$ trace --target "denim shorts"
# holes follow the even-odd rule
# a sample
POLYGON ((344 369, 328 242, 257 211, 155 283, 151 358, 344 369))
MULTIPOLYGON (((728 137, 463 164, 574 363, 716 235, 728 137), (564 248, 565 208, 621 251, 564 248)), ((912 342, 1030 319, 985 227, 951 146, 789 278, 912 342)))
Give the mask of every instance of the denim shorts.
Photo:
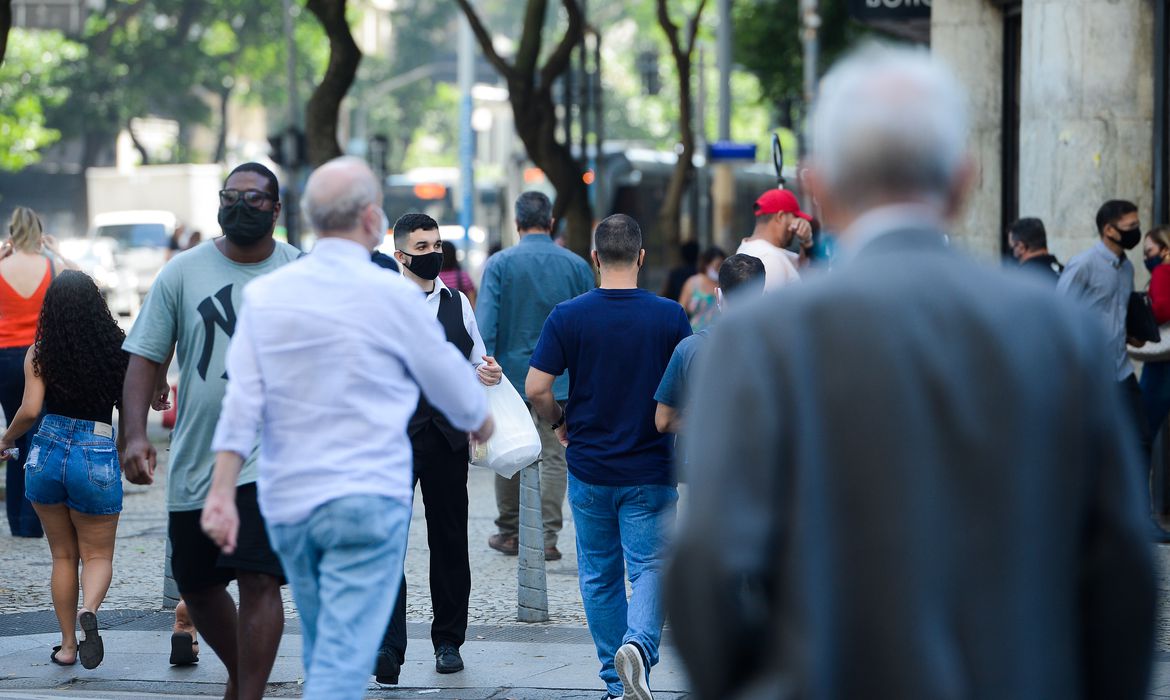
POLYGON ((123 492, 120 466, 112 428, 107 424, 69 418, 49 413, 43 419, 31 444, 25 465, 25 489, 27 498, 34 503, 46 505, 64 503, 72 510, 91 515, 105 515, 121 513, 123 492))

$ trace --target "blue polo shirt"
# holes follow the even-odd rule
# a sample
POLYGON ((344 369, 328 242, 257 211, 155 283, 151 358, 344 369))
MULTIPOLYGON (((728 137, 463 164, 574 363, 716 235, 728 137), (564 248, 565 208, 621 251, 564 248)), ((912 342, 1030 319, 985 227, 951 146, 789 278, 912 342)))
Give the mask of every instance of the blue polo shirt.
POLYGON ((557 377, 568 370, 570 381, 566 411, 569 445, 565 454, 570 473, 583 482, 599 486, 674 485, 672 435, 659 433, 655 426, 655 392, 677 344, 692 333, 685 311, 677 302, 659 297, 643 289, 597 289, 556 306, 546 321, 530 361, 531 367, 557 377))

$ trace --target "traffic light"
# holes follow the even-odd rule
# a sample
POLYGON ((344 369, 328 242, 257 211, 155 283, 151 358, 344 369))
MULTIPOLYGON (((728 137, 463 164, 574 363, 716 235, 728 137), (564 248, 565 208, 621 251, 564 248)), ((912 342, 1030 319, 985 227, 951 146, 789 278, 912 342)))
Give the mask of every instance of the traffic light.
POLYGON ((297 129, 289 127, 278 134, 268 137, 269 147, 269 158, 278 166, 285 169, 294 169, 300 167, 306 163, 306 147, 304 133, 297 129))

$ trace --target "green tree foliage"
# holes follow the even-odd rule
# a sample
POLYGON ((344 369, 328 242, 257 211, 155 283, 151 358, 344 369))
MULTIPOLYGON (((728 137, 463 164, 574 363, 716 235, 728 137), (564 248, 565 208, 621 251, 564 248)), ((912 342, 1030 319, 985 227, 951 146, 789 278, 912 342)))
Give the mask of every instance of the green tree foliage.
MULTIPOLYGON (((733 59, 759 80, 763 98, 771 107, 780 108, 784 103, 800 103, 803 93, 803 48, 801 40, 800 0, 740 0, 732 5, 734 32, 733 59)), ((846 0, 820 0, 819 8, 822 24, 819 34, 821 71, 825 70, 837 57, 864 34, 863 27, 849 17, 846 0)))
POLYGON ((67 41, 58 32, 27 32, 20 29, 14 29, 9 33, 6 58, 0 66, 0 170, 19 170, 40 160, 39 150, 57 142, 60 136, 59 132, 46 126, 45 111, 61 105, 68 95, 67 89, 53 85, 52 78, 63 62, 79 60, 84 56, 84 49, 75 42, 67 41))

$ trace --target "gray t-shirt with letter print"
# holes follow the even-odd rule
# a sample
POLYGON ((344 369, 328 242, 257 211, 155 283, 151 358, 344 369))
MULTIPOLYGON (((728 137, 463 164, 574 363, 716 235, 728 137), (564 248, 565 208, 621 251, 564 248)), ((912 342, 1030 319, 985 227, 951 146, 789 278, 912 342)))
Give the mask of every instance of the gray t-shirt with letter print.
MULTIPOLYGON (((169 511, 201 510, 209 490, 214 463, 211 445, 226 388, 225 357, 243 298, 243 289, 250 281, 295 260, 302 254, 297 248, 278 241, 272 255, 260 263, 244 264, 232 261, 219 250, 214 239, 176 256, 160 271, 125 342, 122 349, 158 363, 165 361, 173 344, 180 372, 177 396, 177 419, 172 438, 168 463, 167 500, 169 511)), ((238 483, 245 484, 256 481, 256 448, 245 462, 238 483)))

